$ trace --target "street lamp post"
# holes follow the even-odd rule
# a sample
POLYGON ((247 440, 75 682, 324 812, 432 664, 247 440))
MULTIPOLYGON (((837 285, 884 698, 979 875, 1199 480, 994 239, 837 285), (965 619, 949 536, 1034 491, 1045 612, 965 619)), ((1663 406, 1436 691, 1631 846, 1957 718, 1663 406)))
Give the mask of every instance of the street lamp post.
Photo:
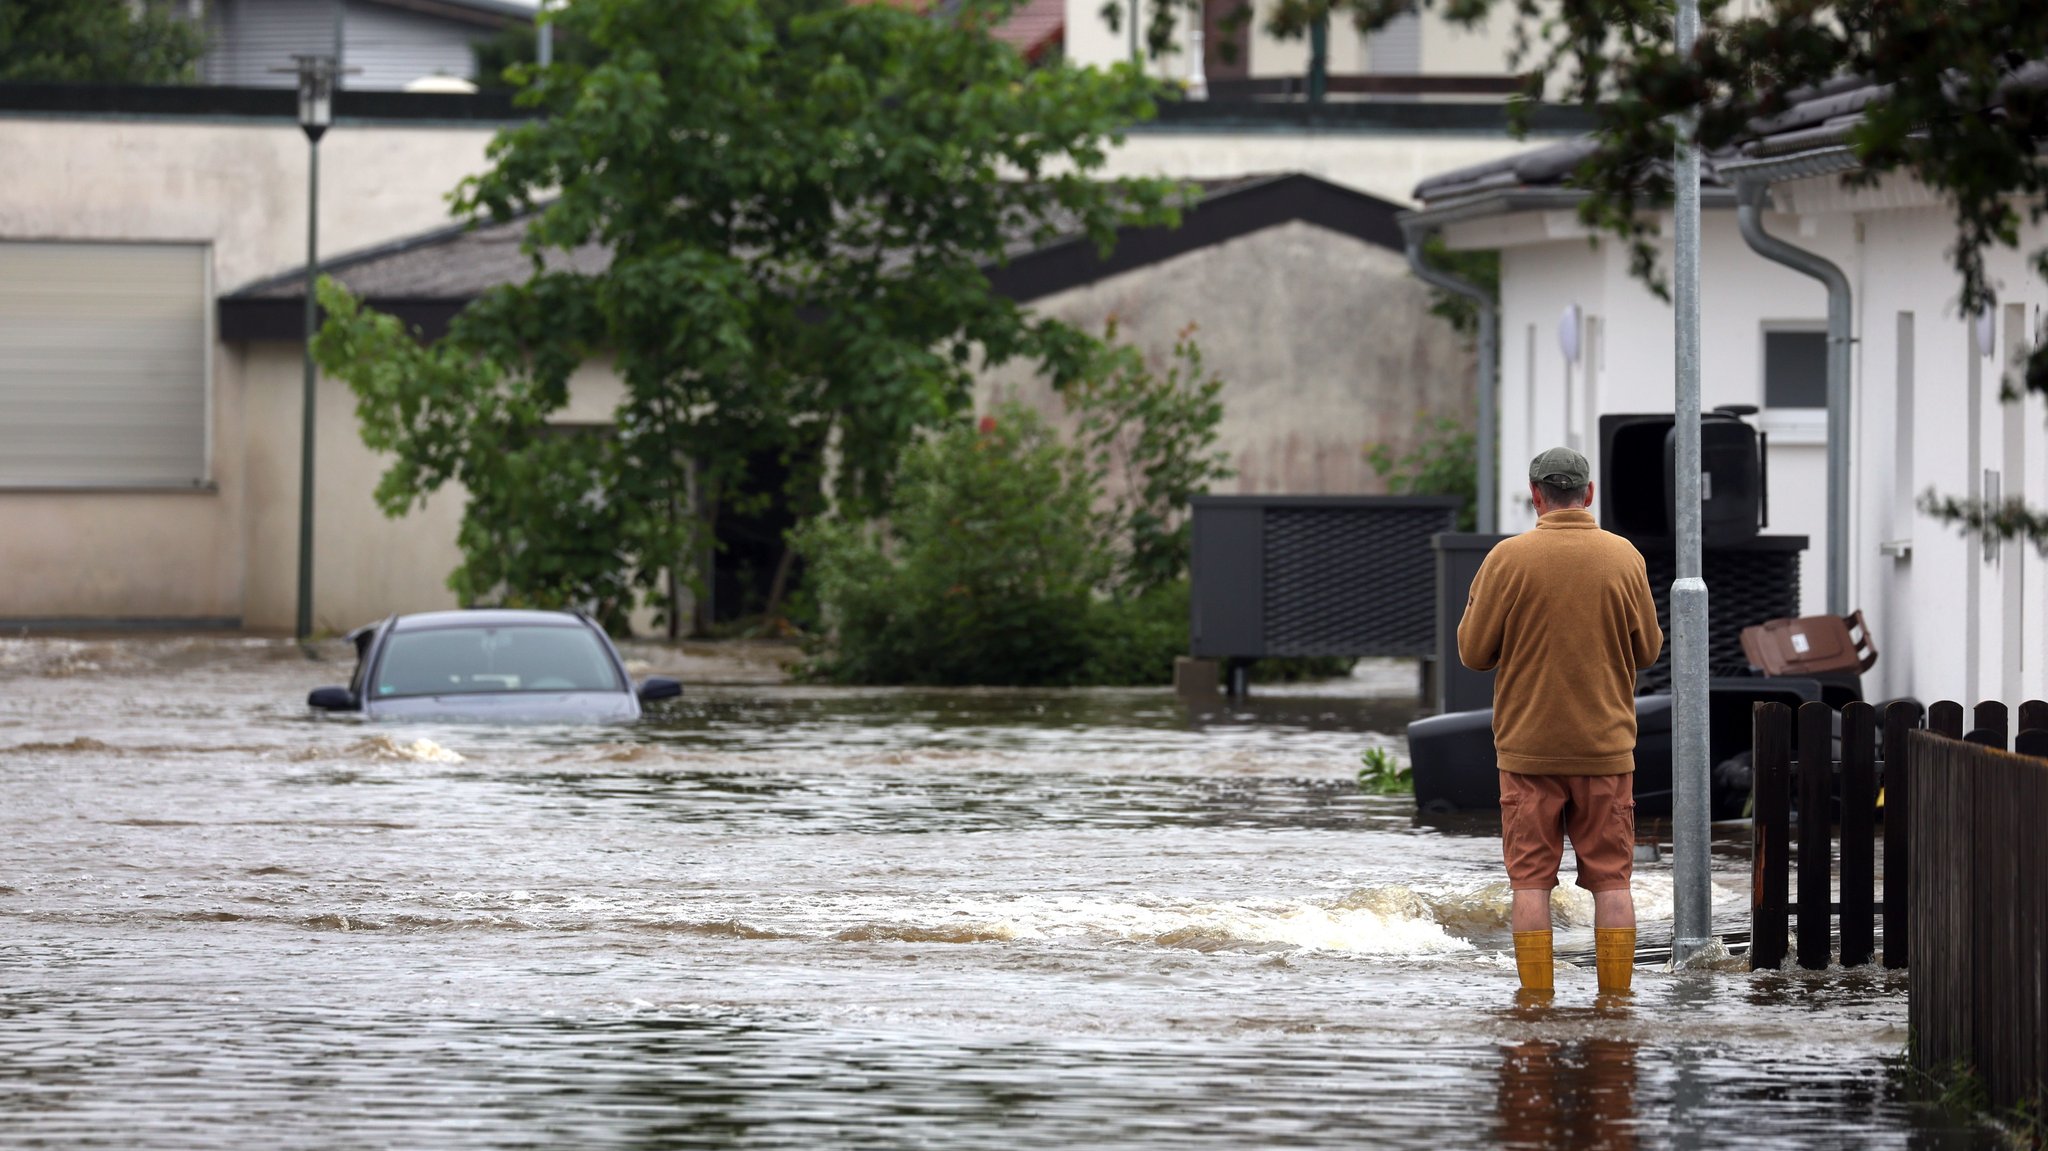
POLYGON ((312 346, 317 320, 316 284, 318 268, 318 234, 319 142, 332 121, 332 102, 337 68, 334 56, 296 56, 299 99, 299 122, 309 141, 308 223, 305 280, 302 440, 297 586, 296 637, 303 642, 312 634, 313 491, 316 420, 316 372, 312 346))
MULTIPOLYGON (((1702 561, 1701 446, 1700 152, 1694 137, 1699 118, 1696 109, 1682 118, 1674 167, 1675 455, 1677 574, 1670 595, 1673 702, 1673 779, 1674 965, 1681 966, 1709 952, 1714 942, 1711 930, 1708 645, 1709 602, 1702 561)), ((1699 28, 1699 0, 1679 0, 1674 43, 1681 56, 1691 54, 1699 28)))

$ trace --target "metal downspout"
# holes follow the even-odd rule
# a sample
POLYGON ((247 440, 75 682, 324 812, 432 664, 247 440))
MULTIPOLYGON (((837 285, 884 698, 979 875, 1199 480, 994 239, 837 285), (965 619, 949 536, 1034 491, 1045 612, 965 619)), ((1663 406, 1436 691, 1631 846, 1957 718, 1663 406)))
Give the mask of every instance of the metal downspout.
POLYGON ((1476 379, 1478 425, 1475 446, 1477 465, 1476 531, 1489 534, 1497 532, 1497 499, 1496 462, 1497 418, 1495 408, 1494 374, 1496 362, 1497 325, 1496 306, 1490 294, 1480 286, 1430 265, 1421 251, 1426 229, 1404 226, 1407 257, 1412 270, 1426 283, 1472 300, 1477 307, 1479 328, 1476 379))
POLYGON ((1763 204, 1770 188, 1764 181, 1738 179, 1738 223, 1743 238, 1756 253, 1821 281, 1828 291, 1827 424, 1827 612, 1840 616, 1851 611, 1848 572, 1851 347, 1853 336, 1851 285, 1835 263, 1765 232, 1763 224, 1763 204))

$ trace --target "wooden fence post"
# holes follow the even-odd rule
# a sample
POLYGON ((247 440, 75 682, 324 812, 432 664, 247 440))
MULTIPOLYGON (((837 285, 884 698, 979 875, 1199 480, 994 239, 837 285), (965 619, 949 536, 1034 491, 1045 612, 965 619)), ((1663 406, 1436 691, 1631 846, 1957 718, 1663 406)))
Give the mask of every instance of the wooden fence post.
MULTIPOLYGON (((1912 855, 1909 876, 1909 913, 1915 950, 1908 968, 1908 1020, 1915 1065, 1924 1070, 1965 1063, 1980 1075, 1990 1104, 2000 1108, 2038 1104, 2048 1086, 2048 992, 2040 973, 2048 968, 2048 842, 2038 832, 2048 813, 2048 768, 1995 747, 2001 733, 1999 713, 1983 706, 1967 742, 1923 733, 1908 735, 1912 855)), ((2030 720, 2041 713, 2029 706, 2022 714, 2030 720)))
POLYGON ((2018 710, 2017 727, 2013 742, 2013 749, 2016 753, 2038 757, 2048 758, 2048 701, 2028 700, 2021 704, 2018 710))
POLYGON ((1932 704, 1927 710, 1927 729, 1932 733, 1959 740, 1963 737, 1964 730, 1963 726, 1964 710, 1959 703, 1944 700, 1932 704))
POLYGON ((2038 823, 2041 812, 2048 811, 2048 771, 2014 771, 2015 792, 2007 806, 2016 831, 2022 859, 2013 874, 2020 901, 2013 909, 2017 962, 2007 977, 2013 984, 2028 984, 2017 988, 2011 1013, 2016 1045, 2015 1081, 2031 1102, 2048 1090, 2048 988, 2044 988, 2038 972, 2048 961, 2048 845, 2042 844, 2038 823), (2030 970, 2036 977, 2030 981, 2024 977, 2030 970))
POLYGON ((1908 700, 1890 703, 1885 710, 1883 739, 1885 815, 1883 920, 1884 926, 1884 966, 1895 969, 1906 967, 1910 960, 1910 916, 1908 912, 1908 893, 1911 858, 1911 772, 1906 734, 1919 726, 1923 712, 1919 704, 1908 700))
MULTIPOLYGON (((1972 968, 1971 893, 1974 889, 1972 866, 1975 856, 1970 831, 1972 774, 1957 762, 1966 749, 1955 737, 1932 731, 1909 735, 1912 852, 1909 892, 1913 952, 1909 966, 1909 1026, 1916 1065, 1927 1070, 1971 1059, 1973 1043, 1969 990, 1972 968)), ((1961 706, 1945 701, 1929 708, 1930 728, 1938 720, 1961 722, 1961 706)))
POLYGON ((1788 947, 1789 821, 1793 712, 1786 704, 1760 701, 1753 708, 1752 914, 1750 961, 1751 970, 1774 970, 1783 964, 1788 947))
POLYGON ((1827 968, 1830 958, 1830 915, 1832 896, 1833 710, 1822 702, 1803 703, 1798 714, 1799 807, 1797 960, 1801 967, 1815 970, 1827 968))
POLYGON ((2008 708, 2000 701, 1982 701, 1977 704, 1974 710, 1972 730, 1964 737, 1971 742, 2004 750, 2009 746, 2008 708))
POLYGON ((1840 962, 1845 968, 1870 963, 1874 950, 1876 770, 1876 710, 1872 705, 1859 701, 1847 704, 1842 708, 1840 883, 1840 962))

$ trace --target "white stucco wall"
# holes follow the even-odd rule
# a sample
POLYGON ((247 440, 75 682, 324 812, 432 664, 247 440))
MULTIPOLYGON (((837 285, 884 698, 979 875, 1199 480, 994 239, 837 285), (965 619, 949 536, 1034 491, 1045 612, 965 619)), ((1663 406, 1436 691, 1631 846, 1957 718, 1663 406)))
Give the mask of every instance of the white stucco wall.
MULTIPOLYGON (((2048 407, 2037 396, 2009 406, 1998 399, 2004 367, 2036 339, 2048 292, 2015 252, 1992 253, 1989 267, 2000 289, 1995 358, 1977 358, 1971 326, 1957 311, 1960 283, 1946 254, 1954 239, 1952 218, 1921 191, 1894 184, 1850 196, 1828 180, 1780 189, 1767 229, 1839 263, 1851 280, 1855 308, 1852 394, 1850 600, 1870 621, 1882 658, 1865 683, 1866 697, 2019 701, 2048 693, 2048 561, 2024 545, 2007 544, 1989 559, 1978 544, 1916 511, 1915 498, 1930 488, 1968 495, 1980 489, 1986 468, 1999 472, 2005 494, 2048 503, 2048 407)), ((1456 245, 1502 248, 1502 530, 1530 526, 1520 461, 1573 431, 1564 426, 1564 365, 1558 337, 1560 313, 1576 302, 1589 320, 1584 364, 1574 371, 1576 402, 1583 404, 1587 367, 1598 378, 1592 409, 1574 421, 1589 457, 1598 451, 1590 430, 1600 412, 1671 410, 1674 373, 1672 311, 1628 275, 1625 250, 1610 239, 1592 246, 1569 212, 1477 220, 1449 230, 1456 245)), ((1820 284, 1753 254, 1741 240, 1731 211, 1708 211, 1703 222, 1702 388, 1704 405, 1762 402, 1762 330, 1767 323, 1824 320, 1826 296, 1820 284)), ((1825 611, 1826 451, 1824 436, 1775 419, 1768 410, 1770 532, 1808 535, 1813 543, 1802 562, 1802 612, 1825 611)), ((2048 229, 2028 229, 2023 249, 2048 244, 2048 229)))
MULTIPOLYGON (((2011 704, 2048 695, 2048 565, 2037 551, 2008 542, 1988 556, 1980 543, 1917 512, 1910 497, 1933 487, 1944 493, 1976 494, 1988 469, 1999 473, 2005 496, 2020 495, 2036 506, 2048 501, 2048 413, 2038 395, 2012 405, 1998 400, 2007 366, 2033 344, 2048 291, 2013 252, 1992 253, 1989 268, 2001 291, 1993 323, 1993 356, 1980 357, 1972 323, 1958 313, 1959 280, 1948 264, 1954 221, 1938 206, 1864 213, 1863 265, 1859 272, 1858 438, 1867 448, 1858 473, 1860 502, 1857 589, 1863 600, 1885 604, 1895 659, 1888 681, 1924 699, 2001 699, 2011 704), (1909 557, 1884 556, 1875 545, 1885 540, 1911 541, 1909 557), (1911 382, 1902 408, 1901 382, 1911 382)), ((2041 229, 2028 229, 2026 247, 2048 242, 2041 229)))
MULTIPOLYGON (((1542 237, 1525 228, 1503 253, 1500 502, 1502 531, 1521 531, 1534 523, 1526 492, 1526 461, 1545 447, 1568 442, 1601 466, 1597 427, 1602 413, 1672 411, 1675 376, 1672 308, 1631 275, 1626 247, 1611 238, 1591 238, 1570 212, 1550 213, 1542 237), (1559 336, 1561 314, 1573 303, 1582 311, 1581 363, 1572 369, 1571 426, 1566 427, 1566 368, 1559 336)), ((1766 323, 1825 320, 1827 298, 1818 283, 1753 255, 1742 241, 1732 212, 1717 210, 1703 220, 1702 401, 1707 408, 1723 404, 1762 404, 1762 335, 1766 323)), ((1806 535, 1811 541, 1801 566, 1803 611, 1818 612, 1825 601, 1825 503, 1796 495, 1825 490, 1825 444, 1787 432, 1769 440, 1770 534, 1806 535)), ((1831 227, 1800 242, 1840 256, 1847 227, 1831 227)), ((1497 228, 1451 233, 1460 246, 1488 244, 1503 235, 1497 228)), ((1798 220, 1772 215, 1767 225, 1776 233, 1798 235, 1798 220)), ((1663 267, 1669 268, 1669 241, 1662 248, 1663 267)), ((1759 421, 1768 429, 1775 423, 1768 411, 1759 421)))

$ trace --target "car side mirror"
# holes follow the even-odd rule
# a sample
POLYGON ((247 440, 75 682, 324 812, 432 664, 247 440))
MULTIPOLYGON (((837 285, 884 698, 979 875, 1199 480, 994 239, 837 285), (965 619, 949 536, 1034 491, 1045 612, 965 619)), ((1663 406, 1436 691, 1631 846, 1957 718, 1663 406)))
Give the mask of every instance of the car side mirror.
POLYGON ((308 705, 313 708, 330 711, 341 710, 353 710, 359 705, 354 693, 346 687, 328 686, 318 688, 312 691, 307 698, 308 705))
POLYGON ((664 677, 650 677, 638 687, 637 693, 643 704, 678 697, 683 693, 682 685, 676 680, 664 677))

